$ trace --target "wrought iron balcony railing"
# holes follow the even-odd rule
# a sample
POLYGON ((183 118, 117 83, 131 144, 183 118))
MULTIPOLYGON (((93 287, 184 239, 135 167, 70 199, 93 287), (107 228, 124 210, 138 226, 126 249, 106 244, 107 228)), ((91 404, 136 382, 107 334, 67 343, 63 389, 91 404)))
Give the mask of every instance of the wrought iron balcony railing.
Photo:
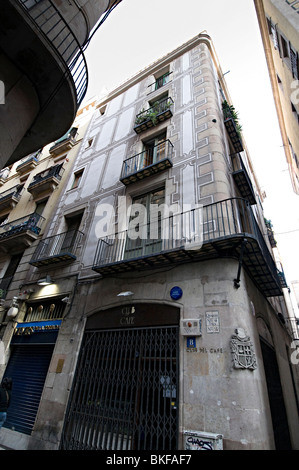
POLYGON ((4 224, 0 226, 0 241, 9 237, 25 232, 29 231, 33 234, 37 235, 40 233, 41 227, 45 219, 37 213, 33 213, 23 217, 9 222, 4 224))
POLYGON ((29 263, 33 265, 38 267, 55 263, 66 261, 72 261, 76 260, 76 251, 79 243, 83 234, 77 230, 73 230, 65 232, 44 239, 40 241, 29 263))
POLYGON ((241 152, 244 150, 240 131, 241 127, 238 122, 237 114, 232 106, 228 105, 228 104, 225 100, 222 105, 223 114, 224 118, 224 124, 228 134, 231 142, 234 148, 235 152, 241 152))
POLYGON ((39 153, 34 153, 34 154, 29 156, 22 160, 20 164, 17 166, 16 171, 20 174, 22 174, 28 172, 34 168, 38 163, 38 159, 39 153))
POLYGON ((172 165, 173 145, 169 140, 165 140, 157 145, 146 149, 142 152, 131 157, 125 160, 123 164, 120 179, 123 184, 127 185, 135 182, 164 170, 173 166, 172 165))
POLYGON ((239 153, 232 155, 232 160, 233 170, 232 175, 238 188, 240 192, 241 197, 248 200, 252 205, 256 204, 256 198, 254 189, 249 175, 243 161, 242 156, 239 153))
POLYGON ((136 117, 134 129, 137 134, 141 133, 145 130, 153 127, 171 117, 172 117, 172 112, 173 102, 172 98, 168 97, 154 103, 149 109, 141 111, 136 117))
POLYGON ((19 201, 20 198, 24 188, 23 185, 19 184, 1 193, 0 194, 0 208, 1 208, 10 201, 15 203, 19 201))
POLYGON ((77 107, 81 103, 87 91, 88 77, 87 65, 83 51, 77 39, 64 18, 55 5, 53 1, 49 0, 43 0, 42 2, 38 0, 19 0, 20 4, 44 37, 57 52, 68 68, 70 76, 72 77, 77 97, 77 107))
POLYGON ((63 152, 70 150, 76 143, 76 136, 78 129, 75 127, 73 127, 64 135, 59 139, 55 141, 55 143, 50 147, 49 152, 54 155, 57 155, 63 152))
POLYGON ((156 81, 150 85, 149 86, 149 93, 151 93, 156 90, 161 88, 168 83, 169 83, 171 74, 173 72, 167 72, 160 77, 156 79, 156 81))
POLYGON ((63 164, 58 164, 41 172, 34 176, 32 181, 29 185, 27 189, 33 196, 39 195, 41 193, 47 191, 49 192, 54 190, 56 188, 60 181, 64 172, 63 164))
POLYGON ((281 295, 281 287, 276 266, 254 216, 250 204, 246 200, 239 198, 225 200, 183 213, 173 215, 150 224, 144 226, 141 237, 127 230, 99 239, 92 269, 104 275, 122 272, 163 267, 167 264, 173 265, 222 257, 234 258, 240 261, 257 286, 267 297, 281 295))

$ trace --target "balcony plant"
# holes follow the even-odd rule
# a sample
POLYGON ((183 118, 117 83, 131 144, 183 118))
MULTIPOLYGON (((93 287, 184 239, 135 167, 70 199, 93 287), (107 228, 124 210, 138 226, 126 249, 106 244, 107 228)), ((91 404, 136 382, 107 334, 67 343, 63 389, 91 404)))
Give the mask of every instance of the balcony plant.
POLYGON ((167 99, 168 100, 156 101, 147 111, 143 108, 139 114, 137 116, 135 121, 135 125, 138 125, 149 120, 152 121, 152 124, 155 125, 157 124, 157 115, 163 112, 166 112, 172 105, 173 104, 171 100, 167 99))
POLYGON ((235 109, 233 105, 229 105, 227 101, 225 99, 222 104, 222 108, 225 120, 228 119, 233 119, 233 120, 235 124, 236 130, 240 138, 241 138, 242 127, 239 122, 239 118, 238 113, 235 109))

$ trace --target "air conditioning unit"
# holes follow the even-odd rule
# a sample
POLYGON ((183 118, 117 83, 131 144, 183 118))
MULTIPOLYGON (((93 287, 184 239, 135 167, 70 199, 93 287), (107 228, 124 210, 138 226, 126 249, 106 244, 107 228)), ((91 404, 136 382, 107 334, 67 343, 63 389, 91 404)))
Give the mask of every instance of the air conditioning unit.
POLYGON ((182 319, 180 323, 180 331, 181 335, 186 336, 201 336, 201 320, 199 319, 182 319))

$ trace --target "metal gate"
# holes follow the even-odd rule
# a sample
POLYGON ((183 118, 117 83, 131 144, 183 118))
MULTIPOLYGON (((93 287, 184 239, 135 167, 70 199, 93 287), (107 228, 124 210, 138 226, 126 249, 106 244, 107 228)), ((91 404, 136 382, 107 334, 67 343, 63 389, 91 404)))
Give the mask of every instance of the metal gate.
POLYGON ((179 361, 178 326, 158 327, 86 331, 84 336, 65 421, 61 444, 61 449, 98 450, 177 450, 178 426, 178 367, 179 361))
POLYGON ((35 345, 28 344, 24 345, 14 345, 12 351, 11 356, 4 376, 13 378, 13 387, 11 397, 10 405, 8 409, 7 418, 4 427, 26 434, 31 434, 35 421, 46 377, 54 348, 54 344, 43 344, 35 345))

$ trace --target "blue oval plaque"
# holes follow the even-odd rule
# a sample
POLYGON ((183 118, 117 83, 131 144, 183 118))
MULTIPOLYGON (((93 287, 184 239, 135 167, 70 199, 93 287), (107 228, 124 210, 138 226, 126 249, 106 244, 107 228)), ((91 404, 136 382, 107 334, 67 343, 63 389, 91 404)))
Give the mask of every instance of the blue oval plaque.
POLYGON ((170 292, 170 295, 173 300, 177 300, 181 298, 183 293, 182 289, 180 287, 176 286, 172 288, 170 292))

